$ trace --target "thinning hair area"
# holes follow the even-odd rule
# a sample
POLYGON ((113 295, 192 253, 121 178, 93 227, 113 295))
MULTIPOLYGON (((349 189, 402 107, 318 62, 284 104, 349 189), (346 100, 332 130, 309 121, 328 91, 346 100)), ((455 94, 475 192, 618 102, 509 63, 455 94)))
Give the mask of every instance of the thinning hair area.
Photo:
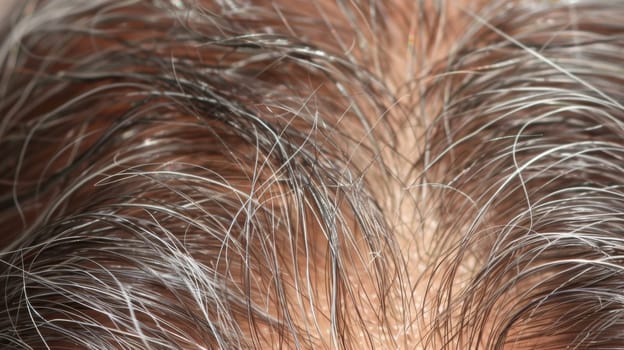
POLYGON ((624 349, 624 15, 624 1, 576 0, 249 0, 22 0, 4 4, 0 35, 0 348, 4 349, 433 349, 624 349))

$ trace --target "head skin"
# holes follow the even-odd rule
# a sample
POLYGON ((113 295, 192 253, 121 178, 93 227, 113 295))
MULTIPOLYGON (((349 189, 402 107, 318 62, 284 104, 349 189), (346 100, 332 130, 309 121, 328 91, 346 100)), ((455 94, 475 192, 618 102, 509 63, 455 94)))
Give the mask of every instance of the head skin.
POLYGON ((0 26, 0 225, 0 348, 15 349, 614 349, 624 347, 623 171, 624 147, 624 67, 620 57, 624 49, 624 3, 617 1, 330 1, 112 1, 16 1, 0 26))

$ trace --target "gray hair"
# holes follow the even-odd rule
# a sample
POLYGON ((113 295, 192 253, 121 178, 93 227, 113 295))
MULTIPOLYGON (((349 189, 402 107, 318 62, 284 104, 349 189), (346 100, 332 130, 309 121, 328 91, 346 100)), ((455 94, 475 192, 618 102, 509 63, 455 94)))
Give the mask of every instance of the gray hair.
POLYGON ((460 10, 443 0, 271 1, 115 0, 30 0, 17 2, 0 28, 0 223, 5 229, 0 241, 0 347, 8 349, 209 349, 308 348, 545 349, 611 349, 624 347, 623 225, 624 93, 624 24, 623 1, 467 1, 460 10))

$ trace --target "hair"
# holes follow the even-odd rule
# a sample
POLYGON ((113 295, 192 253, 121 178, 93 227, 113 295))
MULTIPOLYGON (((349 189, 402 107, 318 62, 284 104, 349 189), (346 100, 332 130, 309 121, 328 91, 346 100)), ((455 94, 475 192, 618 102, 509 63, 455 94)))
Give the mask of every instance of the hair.
POLYGON ((0 26, 0 202, 0 346, 5 349, 363 349, 615 349, 624 347, 624 106, 624 24, 624 3, 619 1, 577 0, 545 1, 462 0, 461 5, 445 0, 264 1, 160 0, 27 0, 15 2, 0 26))

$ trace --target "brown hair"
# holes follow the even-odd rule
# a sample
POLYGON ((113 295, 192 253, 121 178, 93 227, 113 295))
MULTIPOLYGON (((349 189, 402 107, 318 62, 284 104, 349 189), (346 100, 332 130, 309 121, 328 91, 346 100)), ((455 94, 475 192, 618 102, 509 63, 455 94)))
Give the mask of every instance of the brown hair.
POLYGON ((620 237, 622 121, 622 4, 593 1, 465 1, 459 9, 444 1, 251 1, 52 1, 18 1, 1 28, 0 76, 0 223, 5 229, 0 241, 0 344, 7 349, 408 348, 444 349, 615 348, 622 346, 621 278, 623 245, 620 237))

